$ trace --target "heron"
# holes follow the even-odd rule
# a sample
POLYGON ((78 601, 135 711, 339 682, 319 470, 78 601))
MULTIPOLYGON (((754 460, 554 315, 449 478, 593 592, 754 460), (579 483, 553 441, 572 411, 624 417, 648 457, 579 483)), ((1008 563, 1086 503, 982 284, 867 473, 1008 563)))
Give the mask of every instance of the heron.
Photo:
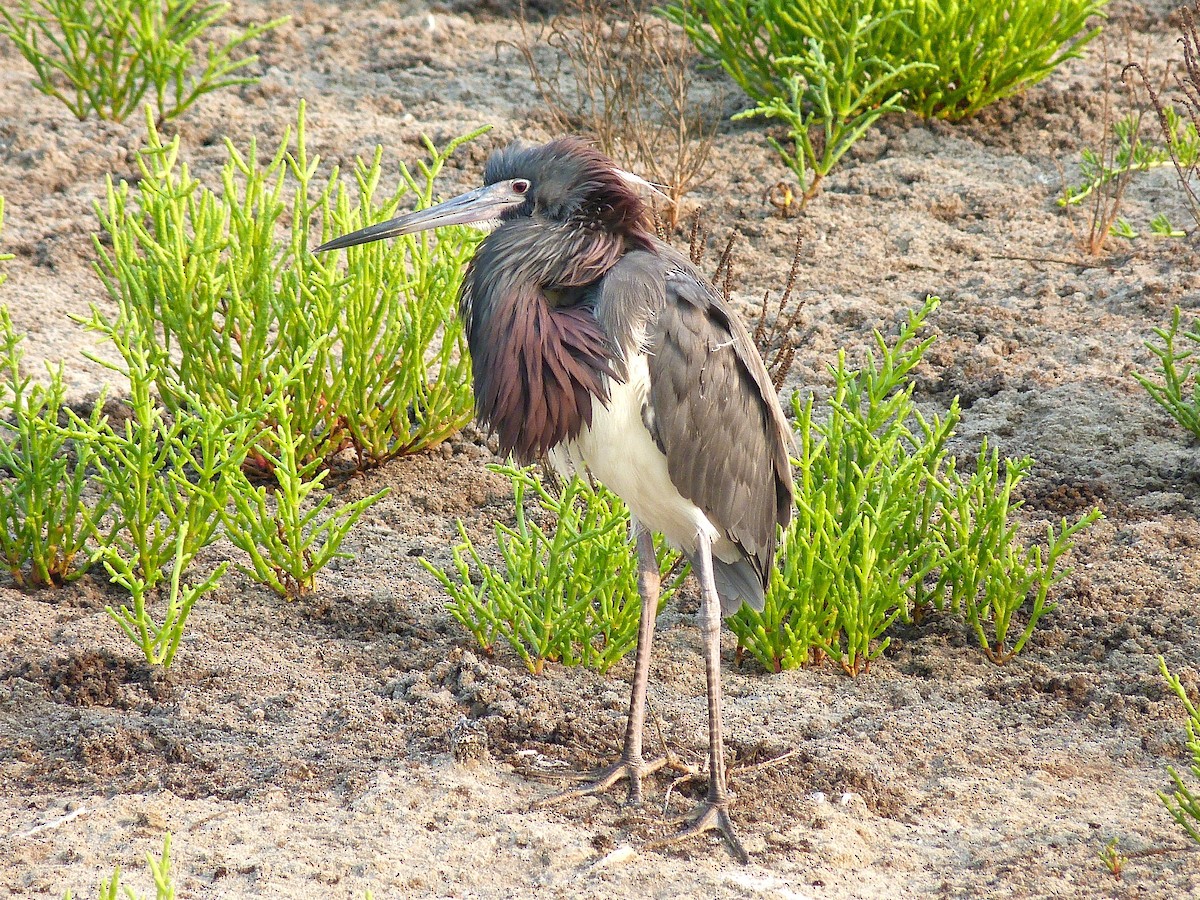
POLYGON ((586 471, 627 503, 637 555, 641 614, 622 754, 589 784, 551 799, 601 793, 626 780, 628 805, 643 800, 643 781, 668 761, 644 758, 642 737, 660 582, 652 535, 657 532, 689 558, 700 585, 699 625, 706 673, 708 725, 708 785, 705 799, 676 834, 653 844, 678 842, 710 830, 719 831, 739 861, 749 859, 732 823, 724 754, 720 668, 720 624, 744 604, 761 611, 780 526, 787 526, 792 511, 791 434, 763 360, 734 309, 686 257, 654 235, 641 188, 647 185, 579 137, 562 137, 539 146, 517 143, 492 153, 486 164, 482 186, 444 202, 328 241, 315 250, 333 250, 449 225, 476 224, 491 229, 476 250, 459 291, 459 308, 472 361, 476 418, 497 438, 500 452, 523 462, 548 460, 561 471, 586 471))

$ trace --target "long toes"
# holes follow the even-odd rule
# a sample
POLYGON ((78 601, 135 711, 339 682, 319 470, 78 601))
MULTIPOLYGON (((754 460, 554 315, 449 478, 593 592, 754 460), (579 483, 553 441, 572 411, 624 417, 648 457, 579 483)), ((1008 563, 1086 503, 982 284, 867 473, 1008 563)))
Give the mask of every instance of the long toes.
POLYGON ((551 806, 571 800, 600 794, 609 790, 622 780, 628 780, 629 786, 626 805, 636 806, 642 804, 642 780, 651 775, 667 764, 667 758, 662 758, 647 762, 639 761, 619 760, 614 764, 600 771, 590 783, 555 794, 537 801, 533 804, 535 808, 551 806))
POLYGON ((646 846, 650 849, 659 849, 678 844, 712 830, 720 831, 736 859, 743 864, 749 863, 750 858, 736 834, 725 803, 715 803, 707 800, 701 806, 699 812, 688 825, 674 834, 649 842, 646 846))

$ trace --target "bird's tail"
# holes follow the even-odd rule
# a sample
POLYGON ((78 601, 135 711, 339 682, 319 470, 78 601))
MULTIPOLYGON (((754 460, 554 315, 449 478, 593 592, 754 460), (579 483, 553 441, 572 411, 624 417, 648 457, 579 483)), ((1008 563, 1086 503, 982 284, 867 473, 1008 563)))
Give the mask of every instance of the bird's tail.
MULTIPOLYGON (((734 615, 744 602, 760 613, 765 607, 765 592, 761 576, 750 560, 743 557, 733 562, 725 562, 714 555, 712 560, 714 579, 721 602, 722 618, 734 615)), ((694 571, 699 571, 699 564, 694 555, 689 555, 694 571)))

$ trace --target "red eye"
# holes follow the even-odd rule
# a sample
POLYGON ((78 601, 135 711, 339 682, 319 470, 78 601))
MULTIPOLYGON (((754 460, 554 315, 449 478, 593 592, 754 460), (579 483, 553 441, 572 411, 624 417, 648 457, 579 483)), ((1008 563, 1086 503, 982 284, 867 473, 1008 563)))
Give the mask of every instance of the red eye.
POLYGON ((530 186, 530 182, 520 179, 512 181, 512 190, 517 194, 522 195, 526 193, 530 186))

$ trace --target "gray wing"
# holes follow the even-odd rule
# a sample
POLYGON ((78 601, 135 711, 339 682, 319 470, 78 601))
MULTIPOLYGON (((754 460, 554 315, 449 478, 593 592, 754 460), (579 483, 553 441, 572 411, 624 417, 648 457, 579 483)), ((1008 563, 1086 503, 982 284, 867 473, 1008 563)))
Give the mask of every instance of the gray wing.
POLYGON ((606 284, 596 311, 609 334, 639 336, 649 356, 650 392, 647 426, 667 458, 669 474, 680 493, 695 503, 737 549, 737 559, 713 560, 724 614, 731 614, 744 601, 761 610, 764 585, 774 557, 777 524, 787 526, 792 511, 791 435, 766 369, 745 326, 700 273, 675 250, 660 244, 657 253, 627 254, 612 286, 606 284), (637 296, 655 312, 644 322, 633 318, 637 304, 605 303, 611 296, 637 296))

